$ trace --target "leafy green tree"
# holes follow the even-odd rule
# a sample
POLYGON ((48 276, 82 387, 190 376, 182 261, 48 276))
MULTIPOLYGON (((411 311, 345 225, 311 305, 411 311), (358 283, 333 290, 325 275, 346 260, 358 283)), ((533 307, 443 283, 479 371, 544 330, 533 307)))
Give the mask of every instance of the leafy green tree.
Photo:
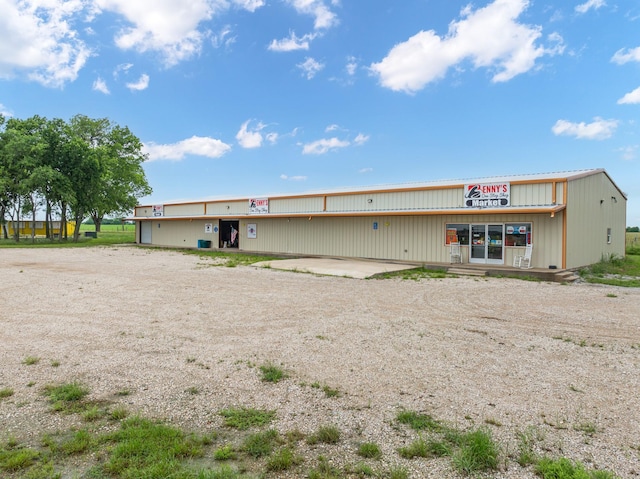
POLYGON ((98 163, 100 178, 98 184, 94 190, 91 205, 87 211, 90 215, 98 232, 105 216, 110 215, 126 215, 135 207, 140 197, 150 194, 152 190, 147 182, 142 165, 147 158, 142 151, 142 143, 128 128, 113 124, 106 118, 94 120, 82 115, 78 115, 71 119, 72 130, 88 143, 98 163))

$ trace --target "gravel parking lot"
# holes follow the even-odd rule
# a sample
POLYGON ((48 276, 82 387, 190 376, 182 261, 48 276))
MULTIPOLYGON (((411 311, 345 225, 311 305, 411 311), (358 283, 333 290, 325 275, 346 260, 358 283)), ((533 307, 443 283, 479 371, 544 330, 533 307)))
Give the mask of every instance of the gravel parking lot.
POLYGON ((275 428, 283 432, 297 429, 307 435, 322 425, 333 424, 343 432, 339 445, 310 446, 302 443, 299 450, 310 462, 321 453, 337 464, 357 463, 356 445, 364 440, 381 445, 383 465, 400 464, 416 478, 458 477, 446 459, 402 459, 396 451, 419 436, 395 421, 397 413, 404 409, 426 413, 460 429, 487 427, 501 447, 501 462, 495 478, 534 478, 533 469, 519 467, 514 458, 522 431, 536 431, 536 452, 552 457, 566 457, 595 469, 608 469, 624 479, 640 476, 640 290, 599 285, 543 283, 508 279, 467 277, 413 281, 329 277, 252 267, 221 268, 209 260, 177 252, 124 246, 105 248, 53 249, 0 249, 0 388, 13 388, 14 396, 0 400, 0 440, 10 436, 35 445, 42 433, 81 425, 79 417, 51 413, 41 391, 45 385, 78 380, 89 387, 91 398, 123 404, 133 413, 164 420, 189 430, 202 431, 222 428, 221 409, 235 405, 276 410, 275 428), (259 365, 279 364, 289 377, 275 385, 260 380, 259 365), (339 391, 339 397, 328 397, 318 385, 339 391), (38 364, 23 364, 28 356, 40 358, 38 364))

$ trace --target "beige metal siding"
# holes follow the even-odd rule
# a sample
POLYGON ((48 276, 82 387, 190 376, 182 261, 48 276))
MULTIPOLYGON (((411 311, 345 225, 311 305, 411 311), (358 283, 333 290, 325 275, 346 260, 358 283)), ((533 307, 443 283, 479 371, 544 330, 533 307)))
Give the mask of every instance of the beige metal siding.
POLYGON ((152 221, 152 242, 154 245, 178 247, 191 248, 195 248, 198 244, 198 240, 206 240, 211 241, 214 248, 218 245, 218 234, 204 232, 205 224, 210 222, 217 226, 217 221, 194 220, 192 221, 152 221))
POLYGON ((168 217, 191 216, 204 215, 204 203, 194 203, 192 204, 168 205, 163 206, 164 214, 162 215, 168 217))
POLYGON ((511 206, 525 206, 548 205, 552 204, 552 193, 553 189, 551 183, 534 183, 536 184, 516 185, 511 185, 511 206))
POLYGON ((206 203, 206 214, 212 216, 233 216, 246 215, 249 210, 249 204, 247 199, 243 201, 213 202, 206 203))
POLYGON ((321 196, 293 198, 270 199, 269 204, 269 214, 275 214, 300 213, 315 213, 322 212, 324 207, 324 196, 320 195, 321 196))
POLYGON ((567 268, 576 268, 595 263, 606 257, 613 255, 625 256, 626 200, 614 185, 603 172, 598 173, 568 182, 567 231, 567 268), (612 243, 607 245, 607 228, 612 228, 612 243))
POLYGON ((327 212, 334 212, 349 211, 353 212, 366 211, 392 211, 396 210, 457 208, 462 207, 464 202, 463 193, 463 187, 447 189, 395 192, 364 193, 327 197, 327 212))
POLYGON ((145 206, 141 207, 136 207, 135 210, 135 217, 141 218, 148 217, 152 217, 153 215, 153 208, 150 206, 145 206))
MULTIPOLYGON (((421 262, 449 263, 449 248, 445 244, 446 223, 484 224, 488 223, 499 224, 525 222, 532 223, 534 248, 533 266, 545 268, 554 265, 560 268, 562 263, 562 215, 557 213, 553 219, 547 214, 535 215, 508 215, 386 216, 351 218, 290 218, 262 219, 242 221, 240 226, 241 242, 240 246, 243 251, 262 252, 371 258, 421 262), (248 223, 257 225, 257 239, 246 239, 246 227, 248 223), (373 228, 375 222, 378 226, 377 230, 373 228)), ((505 247, 505 265, 511 265, 515 254, 522 254, 524 248, 514 247, 505 247)), ((463 246, 463 257, 468 261, 468 246, 463 246)))

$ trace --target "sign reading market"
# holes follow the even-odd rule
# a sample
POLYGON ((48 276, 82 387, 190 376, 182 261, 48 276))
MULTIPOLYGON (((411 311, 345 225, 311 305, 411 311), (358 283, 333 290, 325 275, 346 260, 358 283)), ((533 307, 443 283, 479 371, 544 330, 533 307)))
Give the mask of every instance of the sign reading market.
POLYGON ((268 198, 253 198, 249 200, 249 214, 268 214, 269 210, 268 205, 269 201, 268 198))
POLYGON ((510 183, 490 183, 486 184, 468 184, 464 186, 464 192, 465 206, 473 208, 502 207, 506 207, 510 205, 510 183))

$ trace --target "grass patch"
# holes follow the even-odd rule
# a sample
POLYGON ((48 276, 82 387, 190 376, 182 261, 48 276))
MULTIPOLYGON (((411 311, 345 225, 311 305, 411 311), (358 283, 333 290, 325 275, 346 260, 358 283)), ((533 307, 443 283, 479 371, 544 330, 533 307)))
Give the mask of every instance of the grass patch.
POLYGON ((535 465, 535 473, 544 479, 616 479, 617 476, 608 471, 602 470, 587 470, 581 462, 573 462, 569 459, 563 458, 555 459, 543 458, 535 465))
POLYGON ((271 454, 279 442, 279 435, 277 431, 273 429, 268 429, 270 430, 249 435, 243 442, 242 450, 250 456, 256 458, 267 456, 271 454))
POLYGON ((220 461, 234 460, 236 457, 235 451, 231 445, 227 444, 227 445, 222 446, 215 450, 213 456, 215 460, 220 461))
POLYGON ((182 431, 166 425, 138 417, 134 417, 124 422, 120 430, 107 436, 107 441, 112 443, 107 461, 99 467, 100 471, 111 476, 126 478, 161 477, 181 477, 179 473, 185 469, 183 460, 201 457, 203 455, 202 440, 192 435, 185 435, 182 431))
POLYGON ((489 432, 484 430, 476 430, 463 435, 460 449, 454 454, 452 459, 454 467, 460 472, 470 474, 497 469, 499 452, 497 444, 494 442, 489 432))
POLYGON ((27 356, 22 362, 23 364, 28 365, 35 365, 39 363, 40 362, 40 358, 39 357, 31 356, 27 356))
POLYGON ((382 457, 382 453, 378 445, 370 442, 362 443, 358 446, 357 454, 364 458, 375 459, 379 459, 382 457))
POLYGON ((268 471, 275 472, 288 470, 302 463, 303 458, 295 453, 292 447, 284 447, 277 451, 267 460, 266 467, 268 471))
POLYGON ((44 392, 52 406, 54 411, 70 413, 77 412, 81 412, 84 408, 82 401, 88 394, 89 390, 80 383, 75 382, 56 386, 50 385, 45 386, 44 392))
POLYGON ((335 444, 339 442, 341 435, 341 431, 337 427, 329 425, 330 426, 322 426, 314 433, 307 438, 307 444, 314 445, 320 443, 331 444, 335 444))
POLYGON ((263 365, 259 368, 262 374, 262 381, 266 382, 277 383, 287 377, 285 371, 281 368, 273 364, 270 363, 263 365))
POLYGON ((422 267, 418 268, 398 271, 382 273, 373 277, 376 279, 397 279, 418 281, 421 279, 436 279, 456 276, 452 274, 448 274, 445 269, 429 269, 422 267))
POLYGON ((412 411, 402 411, 397 414, 396 419, 399 423, 408 425, 413 429, 417 431, 421 431, 425 430, 429 431, 438 432, 443 430, 443 425, 428 414, 422 414, 412 411))
POLYGON ((627 256, 621 257, 614 255, 603 259, 599 262, 581 270, 579 275, 586 281, 592 283, 606 284, 615 286, 632 287, 640 287, 640 255, 636 255, 628 254, 627 256))
POLYGON ((279 259, 279 258, 267 256, 254 255, 242 253, 215 251, 210 251, 199 249, 194 250, 182 250, 183 253, 188 254, 194 254, 202 258, 206 258, 214 260, 213 262, 207 265, 214 266, 220 266, 233 267, 250 265, 257 262, 275 260, 279 259))
POLYGON ((255 427, 260 427, 265 426, 272 422, 276 416, 276 411, 271 411, 248 408, 229 408, 220 411, 219 414, 225 418, 224 422, 225 426, 241 430, 246 430, 255 427))
POLYGON ((4 388, 0 389, 0 399, 4 399, 10 397, 14 395, 14 390, 11 388, 4 388))

